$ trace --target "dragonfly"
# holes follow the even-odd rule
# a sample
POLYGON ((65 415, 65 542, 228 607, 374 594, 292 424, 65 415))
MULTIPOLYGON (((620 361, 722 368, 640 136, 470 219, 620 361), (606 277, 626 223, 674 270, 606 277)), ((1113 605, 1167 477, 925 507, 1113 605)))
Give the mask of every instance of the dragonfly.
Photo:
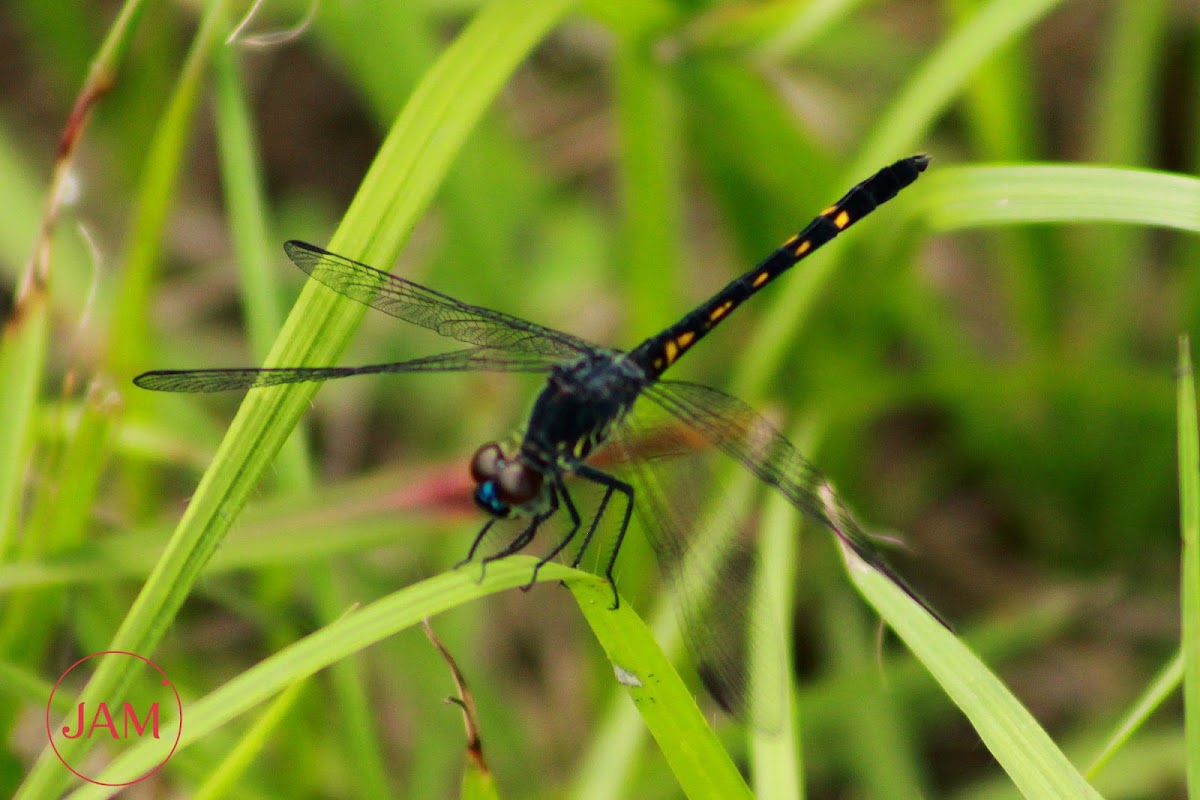
MULTIPOLYGON (((462 563, 470 562, 498 520, 515 520, 514 535, 482 560, 483 565, 525 550, 548 521, 556 518, 563 532, 533 566, 528 586, 533 586, 542 567, 575 545, 571 567, 580 565, 610 507, 618 506, 615 536, 603 569, 616 609, 621 601, 613 571, 636 507, 660 562, 678 563, 690 540, 678 516, 663 508, 671 499, 599 466, 591 456, 604 446, 616 446, 632 463, 637 457, 622 438, 634 406, 649 403, 701 441, 734 460, 813 520, 831 530, 860 559, 892 581, 945 625, 944 620, 881 555, 873 541, 847 513, 832 513, 827 479, 779 432, 741 399, 704 384, 662 378, 665 373, 750 297, 915 181, 926 168, 930 158, 922 154, 896 161, 855 186, 755 266, 670 326, 627 351, 610 348, 489 308, 471 304, 308 243, 290 240, 283 247, 290 260, 308 275, 343 296, 469 346, 461 349, 400 362, 359 366, 238 368, 148 371, 133 379, 143 389, 170 392, 218 392, 385 373, 453 372, 476 371, 543 374, 546 380, 535 400, 522 436, 507 447, 496 440, 480 446, 470 461, 474 503, 488 516, 462 563), (599 501, 588 515, 582 513, 567 477, 590 484, 599 501)), ((747 690, 735 659, 719 652, 705 681, 716 700, 737 713, 747 690)), ((685 619, 688 643, 699 653, 705 650, 706 625, 685 619)))

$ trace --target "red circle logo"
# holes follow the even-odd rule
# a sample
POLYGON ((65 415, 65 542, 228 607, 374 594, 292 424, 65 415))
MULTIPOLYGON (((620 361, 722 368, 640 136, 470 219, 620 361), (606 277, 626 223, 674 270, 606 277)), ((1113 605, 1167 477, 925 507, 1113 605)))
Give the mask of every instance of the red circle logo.
POLYGON ((126 786, 144 780, 158 772, 167 762, 177 747, 182 729, 182 705, 177 691, 159 666, 141 655, 124 651, 102 651, 84 657, 67 669, 56 682, 48 700, 46 710, 46 730, 49 741, 60 761, 75 775, 91 783, 112 787, 126 786), (102 657, 135 659, 138 663, 121 698, 83 700, 79 697, 83 687, 95 671, 102 657), (105 782, 90 776, 100 774, 116 758, 136 746, 145 746, 147 742, 162 749, 162 756, 152 768, 132 780, 120 782, 105 782), (52 722, 53 710, 59 704, 68 708, 61 722, 56 728, 52 722), (170 715, 170 709, 175 709, 174 719, 170 715), (82 739, 92 744, 78 744, 82 739))

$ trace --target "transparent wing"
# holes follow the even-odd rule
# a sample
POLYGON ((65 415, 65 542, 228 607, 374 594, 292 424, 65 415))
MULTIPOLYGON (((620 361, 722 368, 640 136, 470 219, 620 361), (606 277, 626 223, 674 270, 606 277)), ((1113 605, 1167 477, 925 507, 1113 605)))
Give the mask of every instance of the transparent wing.
POLYGON ((284 384, 325 380, 365 374, 396 373, 477 371, 538 373, 547 371, 562 359, 538 354, 507 354, 484 348, 469 348, 407 361, 384 364, 346 367, 243 368, 184 370, 157 370, 144 373, 133 379, 136 386, 155 391, 204 393, 254 388, 284 384))
POLYGON ((342 295, 393 316, 469 344, 513 352, 570 357, 601 349, 579 338, 497 311, 467 304, 436 291, 304 242, 293 240, 284 244, 285 251, 294 264, 313 278, 342 295))
POLYGON ((708 441, 737 461, 760 479, 778 490, 797 508, 810 518, 831 530, 866 563, 888 578, 944 625, 950 627, 938 611, 901 577, 879 552, 873 542, 844 507, 840 500, 828 493, 828 482, 824 475, 798 452, 795 447, 764 418, 741 400, 711 387, 682 381, 661 381, 646 388, 645 396, 690 426, 708 441), (829 508, 836 510, 836 520, 830 518, 829 508))
POLYGON ((783 654, 767 640, 777 626, 756 624, 751 617, 752 592, 758 572, 757 548, 744 523, 754 492, 749 480, 739 496, 708 496, 710 466, 718 451, 677 420, 649 404, 643 404, 613 434, 601 452, 612 460, 613 470, 634 485, 636 515, 656 555, 665 580, 674 597, 676 611, 685 642, 708 693, 729 713, 768 733, 779 731, 787 689, 783 654), (750 663, 756 664, 751 681, 750 663))

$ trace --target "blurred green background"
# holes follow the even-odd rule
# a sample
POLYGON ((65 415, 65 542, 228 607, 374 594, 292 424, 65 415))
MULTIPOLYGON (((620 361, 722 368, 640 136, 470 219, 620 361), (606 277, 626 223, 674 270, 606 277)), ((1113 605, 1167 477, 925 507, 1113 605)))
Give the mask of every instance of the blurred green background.
MULTIPOLYGON (((1197 163, 1200 36, 1194 7, 1160 0, 714 3, 598 0, 572 7, 521 64, 462 146, 394 270, 446 293, 618 347, 632 346, 720 288, 875 168, 918 151, 934 157, 922 181, 745 307, 678 367, 678 376, 730 389, 809 438, 804 447, 867 527, 906 542, 894 559, 1067 750, 1084 761, 1176 649, 1179 629, 1174 377, 1176 339, 1200 319, 1193 187, 1141 194, 1133 173, 1099 173, 1056 194, 1057 172, 971 172, 971 165, 1085 164, 1192 173, 1197 163), (990 217, 1018 178, 1029 178, 1029 213, 990 217)), ((106 647, 162 551, 242 397, 147 396, 128 381, 144 369, 260 364, 304 281, 278 248, 289 237, 326 244, 410 93, 480 7, 473 2, 327 2, 314 12, 290 0, 265 5, 227 47, 243 4, 147 3, 129 30, 114 81, 75 151, 51 262, 46 341, 32 407, 7 387, 0 552, 1 796, 19 784, 43 746, 44 687, 80 656, 106 647), (198 34, 211 35, 207 52, 188 55, 198 34)), ((537 383, 509 375, 433 375, 360 379, 324 386, 293 439, 257 485, 153 656, 193 700, 347 610, 452 567, 481 523, 464 498, 465 465, 474 448, 521 425, 537 383)), ((803 538, 794 626, 806 787, 810 797, 999 797, 1004 777, 956 710, 890 641, 876 664, 874 618, 850 591, 828 534, 810 527, 803 538), (884 737, 857 700, 883 682, 894 728, 884 737)), ((624 697, 566 591, 553 584, 492 596, 433 620, 476 693, 487 759, 506 797, 674 797, 680 791, 651 741, 597 779, 598 731, 624 697)), ((315 677, 238 777, 234 797, 455 796, 464 743, 445 665, 419 631, 407 630, 315 677)), ((0 10, 0 298, 10 339, 23 320, 17 291, 34 248, 62 130, 121 4, 9 0, 0 10)), ((1168 703, 1126 749, 1106 796, 1167 797, 1183 791, 1181 709, 1168 703)), ((137 796, 188 795, 204 784, 253 721, 247 716, 184 751, 137 796)), ((371 312, 339 361, 349 364, 416 358, 445 346, 432 334, 371 312)), ((645 549, 622 556, 632 592, 652 574, 645 549)), ((737 755, 736 725, 718 721, 737 755)))

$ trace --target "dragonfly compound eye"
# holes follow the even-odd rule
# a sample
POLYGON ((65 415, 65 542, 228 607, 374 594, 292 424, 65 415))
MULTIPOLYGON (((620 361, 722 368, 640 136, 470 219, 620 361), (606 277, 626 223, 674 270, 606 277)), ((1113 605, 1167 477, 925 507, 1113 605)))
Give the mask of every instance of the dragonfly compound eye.
POLYGON ((497 443, 489 443, 482 446, 475 452, 470 464, 470 474, 477 485, 495 479, 505 462, 504 454, 497 443))
POLYGON ((486 513, 497 518, 507 518, 511 512, 511 507, 498 496, 496 482, 492 480, 485 480, 477 486, 473 496, 475 503, 486 513))
POLYGON ((501 465, 496 481, 498 497, 510 505, 519 506, 533 500, 541 490, 543 479, 541 472, 526 464, 516 461, 501 465))

